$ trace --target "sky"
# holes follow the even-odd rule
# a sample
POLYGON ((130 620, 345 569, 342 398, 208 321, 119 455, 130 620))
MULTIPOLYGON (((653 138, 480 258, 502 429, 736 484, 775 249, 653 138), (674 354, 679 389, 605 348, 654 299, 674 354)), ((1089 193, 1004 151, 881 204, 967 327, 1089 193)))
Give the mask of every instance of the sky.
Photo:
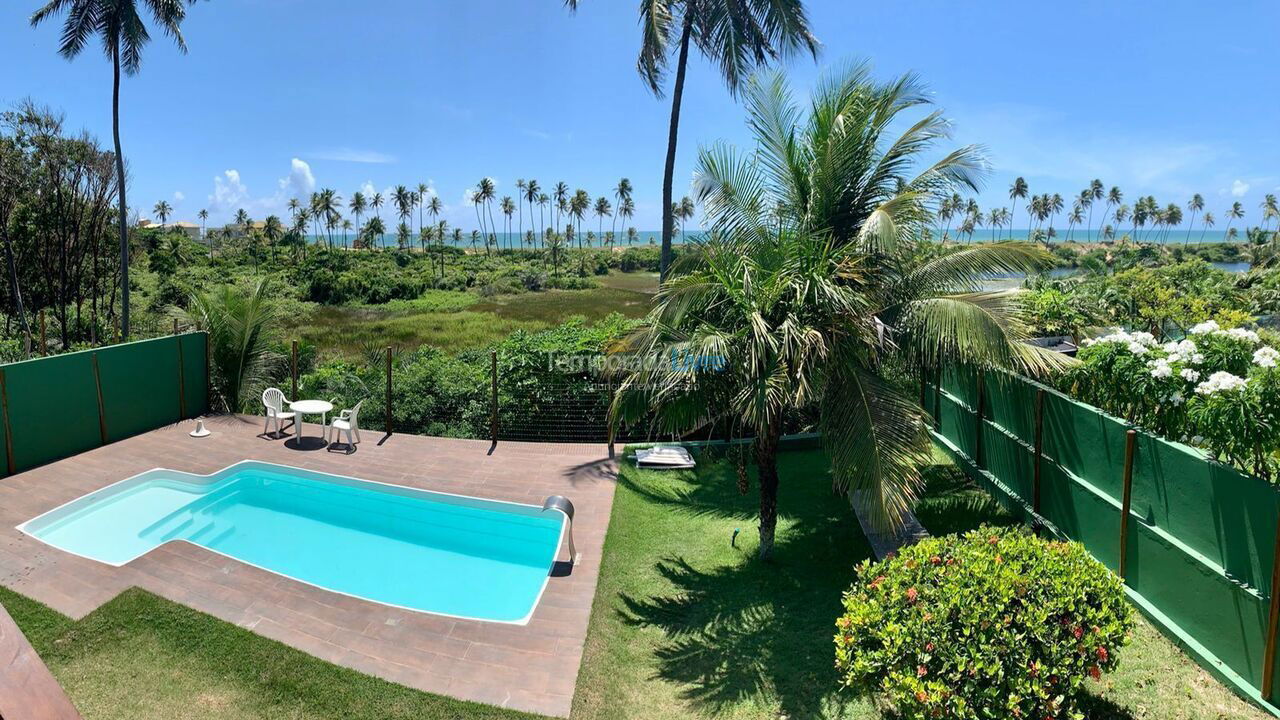
MULTIPOLYGON (((516 178, 537 178, 544 189, 559 181, 608 197, 621 176, 635 184, 636 228, 659 229, 669 101, 650 94, 634 69, 640 39, 635 0, 586 0, 573 16, 556 0, 494 0, 478 3, 395 0, 202 0, 190 9, 183 29, 190 52, 184 56, 157 29, 139 75, 125 79, 122 94, 122 143, 131 170, 130 204, 146 217, 159 199, 175 207, 174 220, 190 220, 207 207, 211 224, 226 222, 242 206, 256 219, 285 212, 287 199, 329 186, 348 199, 353 191, 426 183, 440 196, 451 226, 476 225, 465 192, 485 176, 495 179, 499 195, 514 194, 516 178)), ((956 128, 951 144, 983 144, 992 166, 978 200, 983 208, 1008 206, 1007 188, 1015 175, 1026 177, 1032 193, 1057 192, 1070 200, 1095 177, 1126 192, 1181 204, 1198 191, 1217 215, 1238 199, 1256 225, 1263 194, 1280 192, 1280 65, 1273 50, 1280 5, 1272 0, 1207 3, 1195 0, 1004 2, 809 0, 807 7, 822 53, 783 63, 801 98, 823 72, 853 60, 868 59, 883 80, 914 70, 926 82, 956 128)), ((29 98, 64 113, 69 128, 87 130, 110 147, 111 69, 97 44, 71 62, 56 54, 61 17, 34 30, 27 22, 37 0, 11 0, 0 11, 0 107, 29 98)), ((676 196, 688 192, 699 146, 722 140, 750 147, 742 110, 709 65, 695 58, 686 86, 675 178, 676 196)))

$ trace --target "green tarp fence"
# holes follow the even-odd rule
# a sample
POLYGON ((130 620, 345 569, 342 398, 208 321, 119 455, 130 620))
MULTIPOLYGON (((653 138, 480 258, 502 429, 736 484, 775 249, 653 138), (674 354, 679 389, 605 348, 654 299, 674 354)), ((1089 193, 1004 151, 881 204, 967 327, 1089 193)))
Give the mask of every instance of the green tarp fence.
MULTIPOLYGON (((1280 494, 1274 486, 1206 458, 1199 450, 1136 430, 1131 474, 1125 581, 1133 601, 1211 670, 1260 702, 1263 688, 1280 688, 1275 663, 1271 663, 1273 682, 1264 684, 1273 566, 1280 506, 1280 494)), ((935 440, 1023 521, 1038 523, 1059 536, 1081 542, 1099 561, 1119 571, 1126 446, 1129 424, 1035 382, 1008 373, 953 367, 940 372, 940 386, 927 382, 922 390, 926 408, 935 415, 935 440), (1039 504, 1036 508, 1037 418, 1040 425, 1039 504)))
POLYGON ((206 333, 198 332, 129 343, 0 365, 0 448, 0 474, 12 474, 207 412, 207 368, 206 333))

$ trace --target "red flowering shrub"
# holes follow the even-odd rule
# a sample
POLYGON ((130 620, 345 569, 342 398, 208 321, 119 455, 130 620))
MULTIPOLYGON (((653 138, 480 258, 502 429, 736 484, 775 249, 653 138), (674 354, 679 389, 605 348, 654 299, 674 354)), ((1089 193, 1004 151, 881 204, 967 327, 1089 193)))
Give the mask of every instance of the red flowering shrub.
POLYGON ((1122 582, 1077 544, 1043 541, 1020 529, 982 529, 961 535, 927 539, 879 563, 863 562, 857 569, 857 581, 843 597, 844 613, 836 622, 836 664, 845 686, 864 692, 881 693, 904 718, 1031 719, 1077 717, 1075 703, 1084 681, 1115 669, 1119 648, 1128 642, 1134 613, 1124 596, 1122 582))

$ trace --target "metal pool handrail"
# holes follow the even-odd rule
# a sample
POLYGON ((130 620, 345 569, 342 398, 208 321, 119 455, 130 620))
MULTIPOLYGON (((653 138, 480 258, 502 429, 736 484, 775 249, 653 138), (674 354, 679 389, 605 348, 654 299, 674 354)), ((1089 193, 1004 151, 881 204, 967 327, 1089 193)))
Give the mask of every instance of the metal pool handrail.
POLYGON ((571 501, 561 495, 554 495, 546 498, 542 509, 559 511, 564 514, 568 523, 567 534, 567 541, 571 564, 575 565, 579 564, 581 558, 580 554, 576 552, 573 537, 573 529, 574 507, 571 501))

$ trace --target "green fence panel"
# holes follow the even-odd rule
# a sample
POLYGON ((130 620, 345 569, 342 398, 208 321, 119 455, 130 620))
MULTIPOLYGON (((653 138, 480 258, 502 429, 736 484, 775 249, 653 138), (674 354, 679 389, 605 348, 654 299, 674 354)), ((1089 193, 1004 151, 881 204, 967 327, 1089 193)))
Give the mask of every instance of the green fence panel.
POLYGON ((19 472, 58 459, 101 446, 97 389, 94 377, 92 352, 79 352, 4 365, 8 415, 12 442, 14 471, 19 472))
POLYGON ((204 414, 208 411, 207 365, 206 334, 201 332, 181 335, 177 339, 182 349, 183 377, 183 390, 185 401, 185 418, 192 418, 204 414))
POLYGON ((984 377, 984 416, 1013 435, 1021 438, 1030 445, 1034 443, 1036 397, 1040 387, 1025 379, 1004 372, 988 371, 984 377))
POLYGON ((976 440, 976 416, 947 393, 942 393, 940 418, 941 432, 949 438, 967 456, 971 459, 975 457, 977 445, 976 440))
POLYGON ((178 339, 174 336, 108 347, 98 352, 108 441, 112 442, 172 423, 180 419, 178 339))
POLYGON ((993 425, 984 422, 983 435, 983 458, 985 468, 1029 504, 1034 494, 1033 482, 1034 464, 1034 454, 1033 450, 993 425))
POLYGON ((1067 537, 1085 545, 1093 556, 1113 570, 1118 570, 1120 513, 1118 504, 1088 487, 1056 464, 1046 462, 1042 465, 1041 490, 1042 515, 1067 537))
POLYGON ((1077 477, 1088 482, 1118 500, 1122 495, 1123 467, 1127 427, 1101 412, 1054 392, 1046 392, 1044 411, 1044 454, 1077 477))
POLYGON ((943 389, 951 394, 961 402, 972 408, 977 408, 977 379, 975 369, 961 366, 949 367, 943 369, 942 378, 943 389))
POLYGON ((1237 584, 1226 581, 1222 576, 1131 516, 1126 581, 1129 586, 1210 651, 1222 662, 1256 687, 1260 687, 1268 617, 1268 602, 1237 584))
POLYGON ((1148 524, 1157 526, 1222 568, 1237 580, 1269 594, 1277 520, 1280 515, 1280 495, 1272 485, 1255 477, 1242 474, 1227 466, 1207 460, 1194 449, 1140 433, 1135 455, 1132 494, 1132 512, 1148 524))

